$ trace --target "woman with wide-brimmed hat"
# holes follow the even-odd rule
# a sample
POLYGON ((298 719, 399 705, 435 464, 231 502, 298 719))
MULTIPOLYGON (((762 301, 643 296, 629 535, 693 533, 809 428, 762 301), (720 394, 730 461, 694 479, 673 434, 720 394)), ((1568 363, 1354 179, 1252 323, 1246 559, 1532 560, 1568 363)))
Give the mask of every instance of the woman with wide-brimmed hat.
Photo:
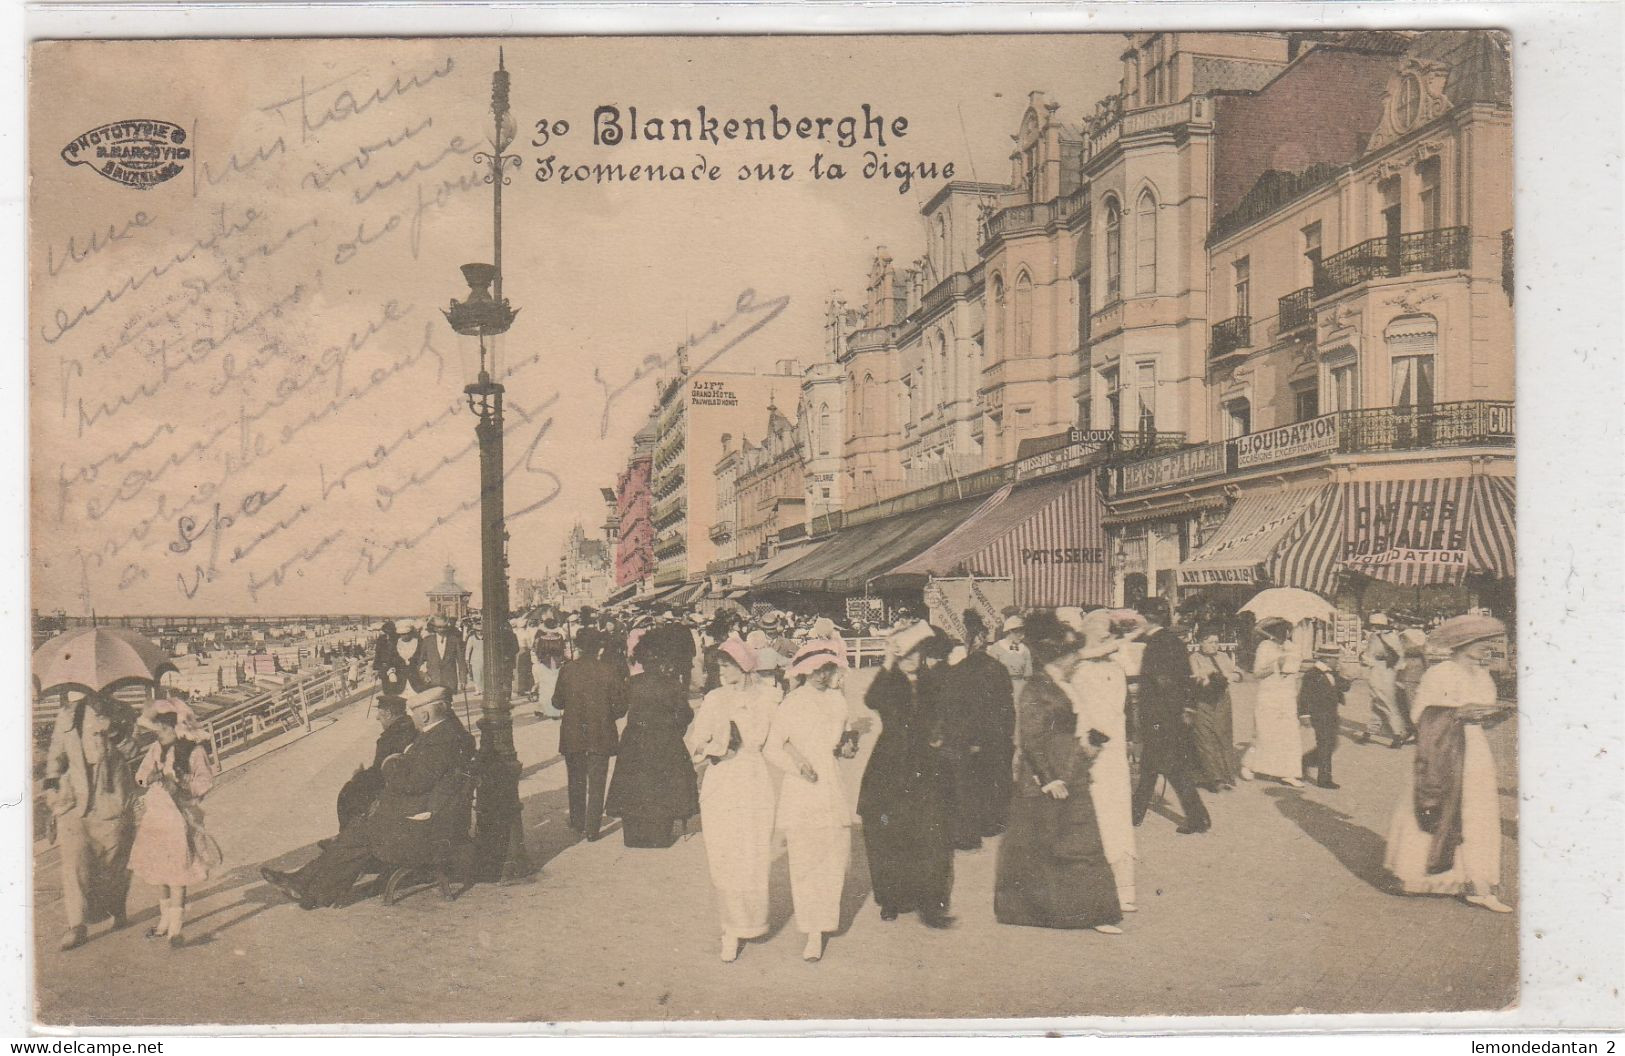
MULTIPOLYGON (((696 774, 683 738, 695 715, 687 699, 691 657, 672 645, 671 636, 652 630, 638 639, 632 657, 642 670, 627 682, 627 720, 619 742, 615 767, 605 805, 605 815, 623 819, 623 841, 628 848, 667 848, 676 842, 675 823, 692 817, 699 809, 696 774)), ((685 641, 687 633, 677 628, 685 641)))
POLYGON ((1508 717, 1510 711, 1498 706, 1496 686, 1487 669, 1497 640, 1506 637, 1506 625, 1487 615, 1467 614, 1445 621, 1428 636, 1428 649, 1449 653, 1449 659, 1430 668, 1419 685, 1409 718, 1418 731, 1417 757, 1390 825, 1384 865, 1397 879, 1403 893, 1462 895, 1468 903, 1501 913, 1512 912, 1492 891, 1500 881, 1501 817, 1494 757, 1485 730, 1508 717))
POLYGON ((720 684, 706 695, 684 740, 696 762, 707 764, 698 796, 710 875, 717 893, 722 929, 721 958, 729 963, 737 958, 741 942, 766 934, 768 923, 768 887, 771 868, 775 793, 762 750, 775 715, 777 695, 768 695, 752 680, 758 659, 740 638, 729 638, 712 651, 720 684))
POLYGON ((1282 618, 1269 618, 1260 622, 1256 628, 1263 637, 1255 652, 1252 674, 1259 680, 1254 704, 1255 718, 1254 740, 1242 759, 1239 774, 1245 781, 1257 775, 1272 777, 1291 787, 1302 787, 1303 753, 1297 702, 1302 653, 1291 640, 1292 625, 1282 618))
POLYGON ((137 784, 147 789, 139 803, 136 833, 128 864, 136 877, 161 889, 159 922, 147 932, 150 938, 167 938, 172 949, 184 946, 183 921, 187 888, 203 881, 223 862, 219 847, 204 829, 200 802, 215 780, 208 756, 206 731, 198 724, 189 706, 177 699, 161 699, 148 706, 139 724, 157 734, 135 774, 137 784))
MULTIPOLYGON (((994 906, 996 919, 1003 924, 1072 929, 1092 928, 1107 934, 1121 934, 1122 909, 1118 892, 1119 876, 1109 863, 1091 790, 1093 773, 1104 747, 1116 741, 1117 722, 1095 715, 1095 708, 1073 688, 1072 677, 1081 659, 1075 620, 1046 610, 1033 613, 1027 622, 1028 638, 1037 665, 1018 706, 1019 740, 1015 771, 1015 794, 997 858, 994 906), (1110 724, 1111 734, 1095 723, 1110 724)), ((1105 642, 1099 639, 1090 651, 1106 657, 1105 642)))
POLYGON ((918 621, 888 636, 885 664, 866 692, 865 705, 880 715, 882 726, 865 770, 858 800, 874 895, 883 920, 894 920, 901 913, 917 911, 927 927, 942 928, 954 924, 948 912, 953 880, 953 853, 951 807, 953 762, 941 722, 940 700, 945 663, 953 644, 928 624, 918 621))
POLYGON ((1135 911, 1135 868, 1136 847, 1132 817, 1132 789, 1127 747, 1127 678, 1119 657, 1131 631, 1104 609, 1083 614, 1071 608, 1057 611, 1057 616, 1081 638, 1077 663, 1069 679, 1080 728, 1087 743, 1089 729, 1098 730, 1105 739, 1089 766, 1087 787, 1095 812, 1104 855, 1112 870, 1121 909, 1125 912, 1135 911))
POLYGON ((850 857, 851 812, 838 764, 855 753, 855 739, 849 735, 847 702, 838 682, 847 665, 845 644, 838 638, 809 641, 797 651, 788 673, 797 684, 778 707, 763 750, 768 760, 784 772, 776 812, 776 828, 785 834, 796 925, 807 936, 803 957, 812 962, 822 957, 825 934, 839 930, 842 892, 850 857))

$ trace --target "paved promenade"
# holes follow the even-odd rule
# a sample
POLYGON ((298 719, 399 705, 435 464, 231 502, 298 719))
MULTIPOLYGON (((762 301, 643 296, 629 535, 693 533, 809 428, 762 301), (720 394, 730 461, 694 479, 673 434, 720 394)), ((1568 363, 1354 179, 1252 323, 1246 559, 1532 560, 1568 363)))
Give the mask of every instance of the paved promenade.
MULTIPOLYGON (((823 962, 806 964, 791 922, 785 861, 775 864, 771 937, 748 944, 737 963, 721 964, 702 834, 665 851, 625 849, 617 831, 598 843, 580 843, 564 824, 564 766, 556 751, 557 725, 522 714, 517 729, 529 850, 544 866, 531 881, 510 886, 480 885, 449 905, 429 890, 388 908, 375 899, 340 910, 301 911, 260 881, 258 868, 302 865, 335 827, 333 796, 357 765, 370 757, 376 725, 357 704, 338 714, 335 725, 230 772, 206 801, 208 824, 227 854, 223 871, 199 890, 186 929, 194 944, 178 952, 141 936, 155 915, 155 892, 138 881, 131 892, 132 926, 65 955, 55 948, 61 931, 55 850, 36 855, 38 1018, 49 1024, 326 1023, 427 1021, 518 1022, 803 1018, 1026 1017, 1458 1010, 1502 1007, 1516 1001, 1517 920, 1442 898, 1403 898, 1387 893, 1381 862, 1386 830, 1411 751, 1343 742, 1337 754, 1338 792, 1257 781, 1209 799, 1215 830, 1201 837, 1178 837, 1168 814, 1150 816, 1139 832, 1139 907, 1120 936, 1000 926, 992 918, 995 842, 956 859, 955 930, 929 931, 910 916, 885 924, 871 901, 860 832, 856 827, 842 933, 831 937, 823 962)), ((1504 899, 1518 904, 1514 723, 1492 732, 1502 782, 1504 899)), ((1364 686, 1356 686, 1345 719, 1364 720, 1364 686)), ((854 801, 863 756, 845 771, 854 801)))

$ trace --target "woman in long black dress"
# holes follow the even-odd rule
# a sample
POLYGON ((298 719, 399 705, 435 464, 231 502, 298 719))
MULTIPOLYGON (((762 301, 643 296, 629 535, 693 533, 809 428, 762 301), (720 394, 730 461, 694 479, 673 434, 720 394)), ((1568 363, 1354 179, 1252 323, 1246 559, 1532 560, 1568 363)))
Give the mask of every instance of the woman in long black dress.
POLYGON ((665 636, 647 634, 637 642, 634 658, 644 669, 627 682, 628 719, 620 740, 613 777, 605 803, 605 815, 622 818, 625 847, 668 848, 676 841, 675 824, 699 813, 697 776, 683 738, 694 716, 688 698, 689 659, 664 645, 665 636))
POLYGON ((936 928, 950 927, 954 921, 948 914, 953 878, 951 795, 952 766, 939 719, 937 692, 941 674, 927 663, 945 660, 950 643, 922 623, 893 634, 885 666, 865 694, 865 704, 880 715, 882 726, 863 777, 858 804, 874 895, 883 920, 893 920, 902 912, 918 911, 923 924, 936 928))
POLYGON ((1009 822, 998 851, 995 886, 995 916, 1000 923, 1053 928, 1091 928, 1109 934, 1120 934, 1121 911, 1114 876, 1104 850, 1089 787, 1089 770, 1108 736, 1101 730, 1079 727, 1079 706, 1068 693, 1069 678, 1079 659, 1075 637, 1050 613, 1030 615, 1025 624, 1036 667, 1018 705, 1019 741, 1009 822))

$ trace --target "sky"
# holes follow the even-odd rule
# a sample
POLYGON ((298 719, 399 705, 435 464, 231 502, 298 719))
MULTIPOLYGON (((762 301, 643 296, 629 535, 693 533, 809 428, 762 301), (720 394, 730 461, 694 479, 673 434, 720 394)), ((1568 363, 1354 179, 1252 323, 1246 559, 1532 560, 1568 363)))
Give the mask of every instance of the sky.
MULTIPOLYGON (((63 42, 34 46, 30 98, 31 253, 30 338, 33 607, 123 613, 418 613, 449 560, 478 599, 477 453, 461 389, 479 354, 473 340, 454 336, 437 309, 468 293, 458 266, 491 260, 491 190, 473 153, 488 148, 490 82, 498 41, 63 42), (136 117, 179 125, 188 155, 172 179, 139 189, 63 156, 84 133, 136 117)), ((956 179, 1007 182, 1011 141, 1033 90, 1043 90, 1074 121, 1117 84, 1121 36, 532 39, 502 41, 517 132, 504 197, 503 290, 520 314, 494 351, 509 392, 506 452, 511 576, 540 576, 578 519, 592 531, 603 521, 602 487, 611 486, 654 399, 641 365, 721 323, 690 355, 704 359, 761 314, 735 312, 743 295, 785 308, 713 364, 721 370, 769 370, 777 359, 813 360, 820 353, 825 300, 837 289, 855 306, 878 244, 902 264, 924 253, 922 205, 943 182, 864 179, 865 149, 891 162, 954 164, 956 179), (594 110, 613 106, 630 118, 765 117, 775 103, 789 119, 880 115, 888 142, 594 142, 594 110), (678 182, 560 182, 560 168, 606 164, 696 167, 718 178, 678 182), (814 180, 808 170, 816 153, 847 167, 846 180, 814 180), (789 165, 790 179, 739 181, 740 168, 789 165)), ((743 432, 758 428, 759 409, 741 408, 743 432)))

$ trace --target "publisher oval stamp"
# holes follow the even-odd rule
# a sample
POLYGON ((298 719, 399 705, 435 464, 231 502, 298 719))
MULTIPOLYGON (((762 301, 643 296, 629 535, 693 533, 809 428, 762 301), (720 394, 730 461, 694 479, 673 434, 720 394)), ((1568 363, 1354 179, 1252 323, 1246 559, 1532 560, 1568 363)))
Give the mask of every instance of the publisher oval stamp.
POLYGON ((107 124, 85 132, 68 143, 61 151, 62 159, 71 166, 89 166, 104 177, 126 186, 144 190, 170 179, 182 171, 192 149, 185 145, 187 134, 185 129, 175 123, 153 119, 128 119, 107 124))

